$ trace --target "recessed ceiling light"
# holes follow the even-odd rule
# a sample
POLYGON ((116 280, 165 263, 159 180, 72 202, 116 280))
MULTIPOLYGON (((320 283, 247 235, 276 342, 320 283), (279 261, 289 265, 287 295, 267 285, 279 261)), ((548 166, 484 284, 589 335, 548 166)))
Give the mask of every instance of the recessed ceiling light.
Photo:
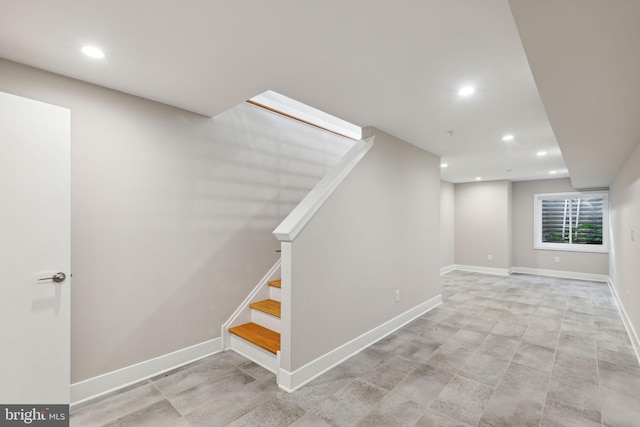
POLYGON ((537 153, 537 156, 543 156, 547 155, 547 152, 545 151, 541 151, 537 153))
POLYGON ((514 139, 514 135, 510 134, 506 134, 508 135, 504 135, 502 138, 503 141, 510 141, 514 139))
POLYGON ((99 59, 105 58, 105 54, 101 49, 94 46, 85 46, 82 48, 82 52, 86 55, 92 58, 99 59))
POLYGON ((458 93, 461 96, 468 96, 474 93, 475 92, 475 88, 471 86, 465 86, 460 89, 458 93))
POLYGON ((448 164, 447 163, 443 163, 442 162, 441 167, 444 168, 448 167, 448 164))
POLYGON ((557 171, 553 170, 549 172, 551 175, 552 173, 552 175, 557 173, 557 171))
POLYGON ((475 180, 477 181, 479 181, 483 178, 479 177, 476 177, 475 180))

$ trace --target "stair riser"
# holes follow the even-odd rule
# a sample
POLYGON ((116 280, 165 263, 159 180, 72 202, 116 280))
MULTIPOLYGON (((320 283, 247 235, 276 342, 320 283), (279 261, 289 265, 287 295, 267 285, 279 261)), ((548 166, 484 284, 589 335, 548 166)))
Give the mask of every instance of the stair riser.
POLYGON ((235 351, 267 369, 272 372, 277 374, 279 367, 276 355, 261 348, 233 334, 230 337, 231 348, 235 351))
POLYGON ((270 285, 269 289, 270 287, 269 291, 270 299, 281 302, 281 288, 271 287, 270 285))
POLYGON ((251 318, 252 316, 252 322, 264 327, 272 330, 279 333, 281 332, 281 319, 258 310, 252 309, 251 318))

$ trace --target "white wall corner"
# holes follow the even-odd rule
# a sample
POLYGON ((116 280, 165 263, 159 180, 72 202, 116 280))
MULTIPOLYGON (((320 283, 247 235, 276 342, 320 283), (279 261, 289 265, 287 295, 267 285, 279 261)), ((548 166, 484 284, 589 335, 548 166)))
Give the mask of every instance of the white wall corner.
POLYGON ((70 388, 71 401, 71 407, 90 401, 103 395, 135 383, 145 380, 219 352, 222 350, 222 338, 217 338, 151 359, 76 383, 72 384, 70 388))
POLYGON ((626 312, 615 287, 613 282, 610 277, 607 282, 610 288, 622 320, 625 327, 635 353, 637 360, 640 365, 640 341, 636 332, 626 312))
POLYGON ((440 269, 440 275, 444 275, 452 271, 456 270, 456 266, 454 265, 448 265, 450 266, 442 267, 440 269))
POLYGON ((348 342, 326 354, 310 362, 293 372, 280 368, 278 375, 278 386, 285 391, 292 392, 298 389, 310 381, 334 367, 371 345, 441 304, 442 300, 441 295, 437 295, 429 300, 403 313, 373 329, 348 342))
POLYGON ((230 335, 229 330, 225 325, 221 325, 221 337, 220 335, 221 343, 221 350, 225 350, 229 349, 231 344, 230 339, 230 335))

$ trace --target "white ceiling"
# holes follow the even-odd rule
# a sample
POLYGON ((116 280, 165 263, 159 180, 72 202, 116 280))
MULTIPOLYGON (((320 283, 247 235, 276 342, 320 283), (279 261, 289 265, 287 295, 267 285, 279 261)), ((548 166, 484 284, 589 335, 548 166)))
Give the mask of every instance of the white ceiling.
MULTIPOLYGON (((550 175, 549 170, 567 170, 554 133, 558 136, 575 186, 606 186, 640 135, 637 123, 620 126, 609 113, 601 116, 606 125, 600 125, 582 103, 593 97, 571 98, 575 88, 566 84, 591 79, 596 72, 583 73, 582 65, 598 66, 590 48, 602 31, 614 29, 616 42, 628 34, 616 26, 620 17, 628 33, 637 50, 638 4, 637 0, 561 0, 567 7, 553 6, 558 0, 512 0, 516 21, 507 0, 401 0, 391 1, 324 0, 319 2, 223 0, 0 0, 0 57, 211 116, 269 89, 361 126, 372 125, 441 156, 449 166, 441 171, 444 179, 454 182, 501 179, 521 180, 568 176, 568 172, 550 175), (106 50, 107 58, 96 62, 82 55, 79 49, 86 44, 95 44, 106 50), (603 7, 620 3, 625 9, 606 16, 608 25, 592 27, 603 7), (602 135, 615 125, 618 131, 603 155, 602 135), (468 83, 476 86, 476 92, 468 98, 458 97, 457 90, 468 83), (580 10, 577 19, 555 19, 556 8, 566 15, 580 10), (590 37, 566 37, 574 27, 590 37), (583 11, 583 3, 596 7, 593 15, 583 11), (516 136, 509 144, 500 139, 508 132, 516 136), (515 23, 521 30, 531 69, 515 23), (585 167, 584 152, 590 157, 589 169, 585 167), (536 156, 537 151, 547 151, 546 157, 536 156), (626 141, 616 148, 621 135, 626 141)), ((605 74, 618 79, 616 85, 640 74, 637 51, 628 52, 635 57, 630 71, 617 72, 618 63, 606 63, 596 83, 606 86, 605 74)), ((625 110, 624 119, 640 123, 637 91, 615 106, 614 111, 625 110)), ((596 54, 608 54, 607 44, 600 43, 596 54)))
POLYGON ((608 186, 640 142, 640 0, 509 0, 544 105, 570 171, 573 185, 577 188, 595 188, 608 186))

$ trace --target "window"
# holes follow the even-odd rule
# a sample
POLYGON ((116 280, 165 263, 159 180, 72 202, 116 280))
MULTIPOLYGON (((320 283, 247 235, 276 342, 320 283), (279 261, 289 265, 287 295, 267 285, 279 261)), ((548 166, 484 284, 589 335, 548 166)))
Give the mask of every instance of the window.
POLYGON ((608 248, 606 231, 608 226, 608 192, 586 192, 577 193, 535 194, 534 199, 534 216, 535 224, 534 249, 542 249, 594 252, 607 252, 608 248))

